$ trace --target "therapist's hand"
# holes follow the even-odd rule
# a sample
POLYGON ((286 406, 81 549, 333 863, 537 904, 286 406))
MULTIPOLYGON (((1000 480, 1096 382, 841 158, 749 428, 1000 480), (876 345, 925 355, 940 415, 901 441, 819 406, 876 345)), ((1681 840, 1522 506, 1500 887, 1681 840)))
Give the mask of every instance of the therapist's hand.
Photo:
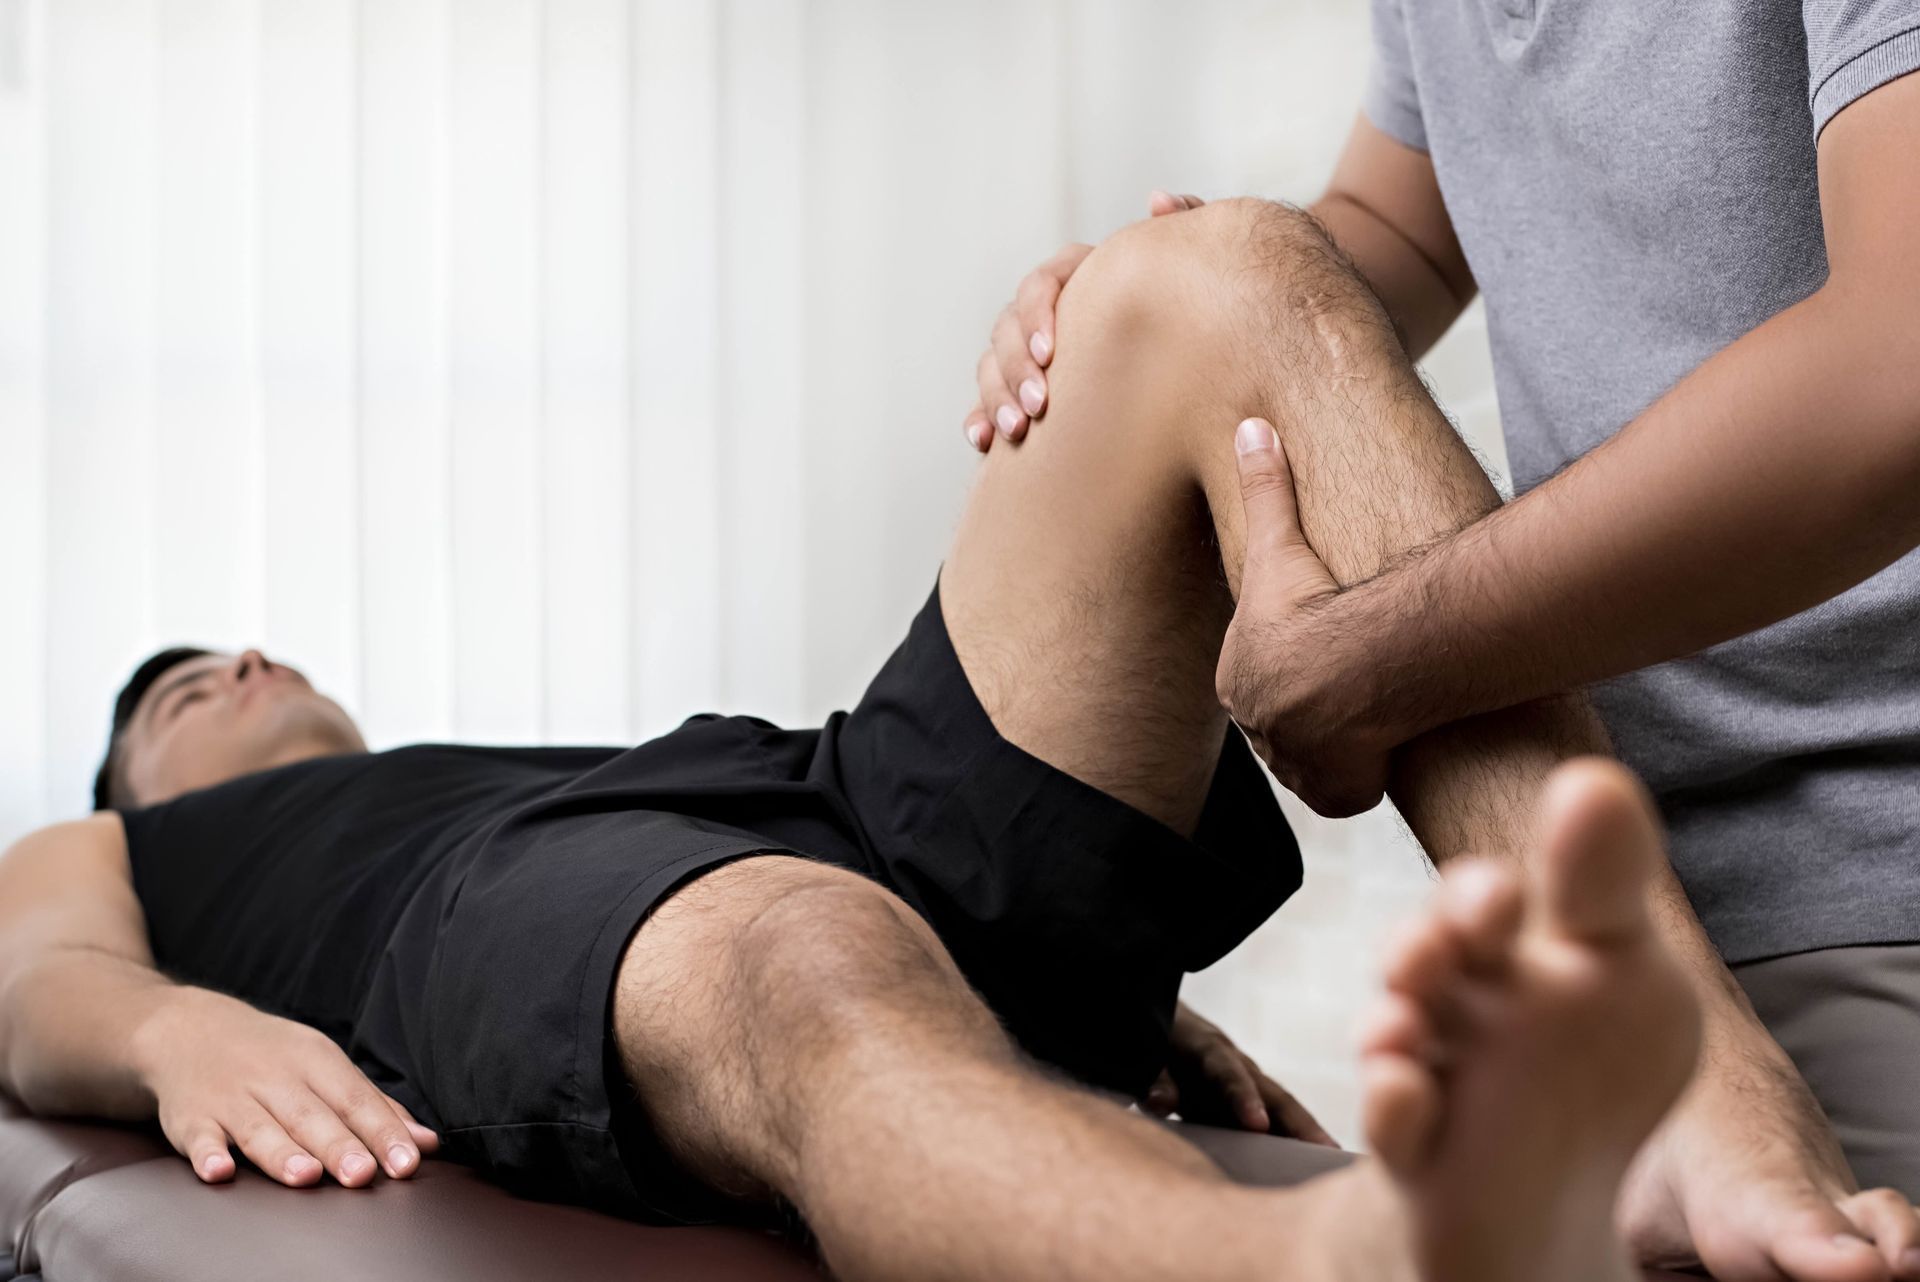
POLYGON ((1342 603, 1349 600, 1301 530, 1291 471, 1274 427, 1264 419, 1250 418, 1237 425, 1235 442, 1245 519, 1245 555, 1239 596, 1215 672, 1217 695, 1278 780, 1319 814, 1342 818, 1370 809, 1382 799, 1388 777, 1391 750, 1407 737, 1383 726, 1369 711, 1378 704, 1363 634, 1341 622, 1342 603))
POLYGON ((1176 1008, 1170 1039, 1169 1064, 1143 1102, 1148 1111, 1165 1117, 1175 1112, 1190 1121, 1289 1136, 1331 1148, 1338 1145, 1305 1107, 1269 1076, 1221 1030, 1181 1002, 1176 1008))
MULTIPOLYGON (((989 346, 976 367, 979 399, 964 419, 964 433, 971 444, 982 453, 991 448, 996 432, 1012 442, 1023 438, 1031 421, 1044 413, 1048 390, 1045 370, 1054 355, 1054 307, 1065 284, 1093 247, 1071 243, 1021 281, 1013 301, 1002 311, 994 326, 989 346)), ((1150 215, 1159 216, 1199 207, 1201 199, 1155 191, 1149 199, 1150 215)))
POLYGON ((233 998, 201 989, 176 988, 136 1034, 139 1078, 154 1097, 162 1131, 204 1183, 231 1180, 236 1167, 228 1146, 234 1145, 268 1177, 294 1188, 318 1183, 328 1172, 343 1186, 364 1187, 382 1170, 391 1178, 406 1178, 419 1169, 422 1155, 438 1149, 437 1137, 370 1082, 331 1039, 311 1027, 264 1013, 233 998))

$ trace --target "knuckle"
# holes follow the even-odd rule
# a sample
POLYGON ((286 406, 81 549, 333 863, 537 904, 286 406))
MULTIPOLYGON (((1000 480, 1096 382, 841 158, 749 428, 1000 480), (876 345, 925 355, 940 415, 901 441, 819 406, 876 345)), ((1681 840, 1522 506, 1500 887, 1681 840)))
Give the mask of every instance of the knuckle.
POLYGON ((282 1169, 286 1161, 302 1151, 290 1138, 276 1129, 270 1130, 264 1128, 249 1135, 241 1141, 241 1147, 248 1157, 264 1170, 270 1173, 275 1173, 282 1169))
POLYGON ((347 1157, 359 1151, 361 1147, 360 1142, 352 1136, 344 1133, 328 1141, 323 1147, 324 1152, 323 1163, 329 1170, 338 1170, 347 1157))
POLYGON ((328 1110, 317 1101, 308 1098, 288 1101, 278 1109, 282 1121, 291 1131, 302 1132, 313 1130, 326 1124, 331 1119, 328 1110))
POLYGON ((1291 487, 1291 480, 1270 461, 1247 462, 1241 469, 1241 487, 1243 496, 1249 499, 1259 499, 1278 494, 1291 487))
POLYGON ((1060 277, 1051 271, 1042 271, 1031 274, 1023 280, 1016 296, 1016 308, 1030 318, 1037 314, 1043 314, 1051 308, 1052 300, 1056 297, 1061 285, 1060 277))

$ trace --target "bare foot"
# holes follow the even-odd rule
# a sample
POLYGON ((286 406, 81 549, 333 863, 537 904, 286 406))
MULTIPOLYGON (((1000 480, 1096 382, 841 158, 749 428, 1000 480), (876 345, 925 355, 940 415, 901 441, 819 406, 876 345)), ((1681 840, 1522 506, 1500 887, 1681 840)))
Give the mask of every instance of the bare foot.
MULTIPOLYGON (((1515 874, 1485 863, 1449 867, 1435 910, 1403 938, 1388 961, 1387 993, 1363 1046, 1366 1129, 1405 1218, 1408 1276, 1424 1282, 1622 1282, 1637 1276, 1612 1223, 1620 1183, 1638 1149, 1685 1086, 1699 1047, 1699 1014, 1684 974, 1653 934, 1645 894, 1661 848, 1650 808, 1632 776, 1613 764, 1590 759, 1561 767, 1549 782, 1539 870, 1524 893, 1515 874)), ((1378 1277, 1378 1246, 1367 1251, 1378 1277)))

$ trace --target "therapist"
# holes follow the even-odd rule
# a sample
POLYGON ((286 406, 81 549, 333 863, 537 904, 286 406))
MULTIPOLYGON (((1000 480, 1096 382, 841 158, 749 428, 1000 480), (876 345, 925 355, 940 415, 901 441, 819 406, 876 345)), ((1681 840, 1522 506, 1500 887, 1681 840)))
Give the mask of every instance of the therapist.
MULTIPOLYGON (((1766 1022, 1732 985, 1710 1007, 1710 1035, 1698 1082, 1643 1162, 1621 1211, 1644 1258, 1694 1245, 1717 1278, 1824 1281, 1920 1276, 1911 1197, 1920 1196, 1920 569, 1920 304, 1920 46, 1920 0, 1708 0, 1682 5, 1524 0, 1374 0, 1374 66, 1361 116, 1316 213, 1366 277, 1418 358, 1482 292, 1517 500, 1366 582, 1300 597, 1273 644, 1296 658, 1239 716, 1273 745, 1275 771, 1323 814, 1351 814, 1380 800, 1392 749, 1434 727, 1588 683, 1621 751, 1662 801, 1676 870, 1709 936, 1766 1022), (1857 1180, 1894 1189, 1856 1198, 1857 1180)), ((1028 278, 996 327, 966 431, 977 448, 1020 438, 1045 407, 1054 298, 1087 249, 1072 246, 1028 278)), ((1176 213, 1198 201, 1156 194, 1154 213, 1176 213)))

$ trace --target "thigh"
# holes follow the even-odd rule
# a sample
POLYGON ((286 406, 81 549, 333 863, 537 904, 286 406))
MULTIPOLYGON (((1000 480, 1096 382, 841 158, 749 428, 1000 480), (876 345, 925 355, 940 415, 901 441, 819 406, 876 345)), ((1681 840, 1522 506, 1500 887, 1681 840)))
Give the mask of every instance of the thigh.
POLYGON ((790 1183, 784 1127, 806 1111, 805 1093, 844 1030, 908 1007, 924 1015, 925 1026, 957 1041, 977 1039, 992 1049, 1004 1044, 994 1018, 974 996, 929 926, 891 892, 856 873, 796 856, 769 853, 728 863, 683 886, 655 909, 629 942, 615 979, 611 1015, 612 1044, 631 1094, 620 1141, 639 1183, 691 1178, 733 1199, 764 1202, 790 1183))
MULTIPOLYGON (((940 594, 953 644, 981 701, 1000 733, 1026 751, 1183 832, 1193 831, 1227 724, 1214 691, 1214 667, 1233 605, 1201 474, 1186 440, 1187 418, 1209 417, 1216 398, 1196 394, 1207 372, 1144 334, 1129 316, 1149 265, 1124 232, 1089 256, 1060 300, 1048 412, 1019 445, 998 441, 984 463, 943 569, 940 594)), ((1232 411, 1226 416, 1221 457, 1231 468, 1232 411)))
POLYGON ((1740 965, 1733 970, 1764 1022, 1797 1065, 1830 1118, 1852 1168, 1864 1187, 1892 1187, 1920 1199, 1920 1090, 1915 1089, 1914 1065, 1920 1064, 1920 945, 1830 948, 1740 965))

